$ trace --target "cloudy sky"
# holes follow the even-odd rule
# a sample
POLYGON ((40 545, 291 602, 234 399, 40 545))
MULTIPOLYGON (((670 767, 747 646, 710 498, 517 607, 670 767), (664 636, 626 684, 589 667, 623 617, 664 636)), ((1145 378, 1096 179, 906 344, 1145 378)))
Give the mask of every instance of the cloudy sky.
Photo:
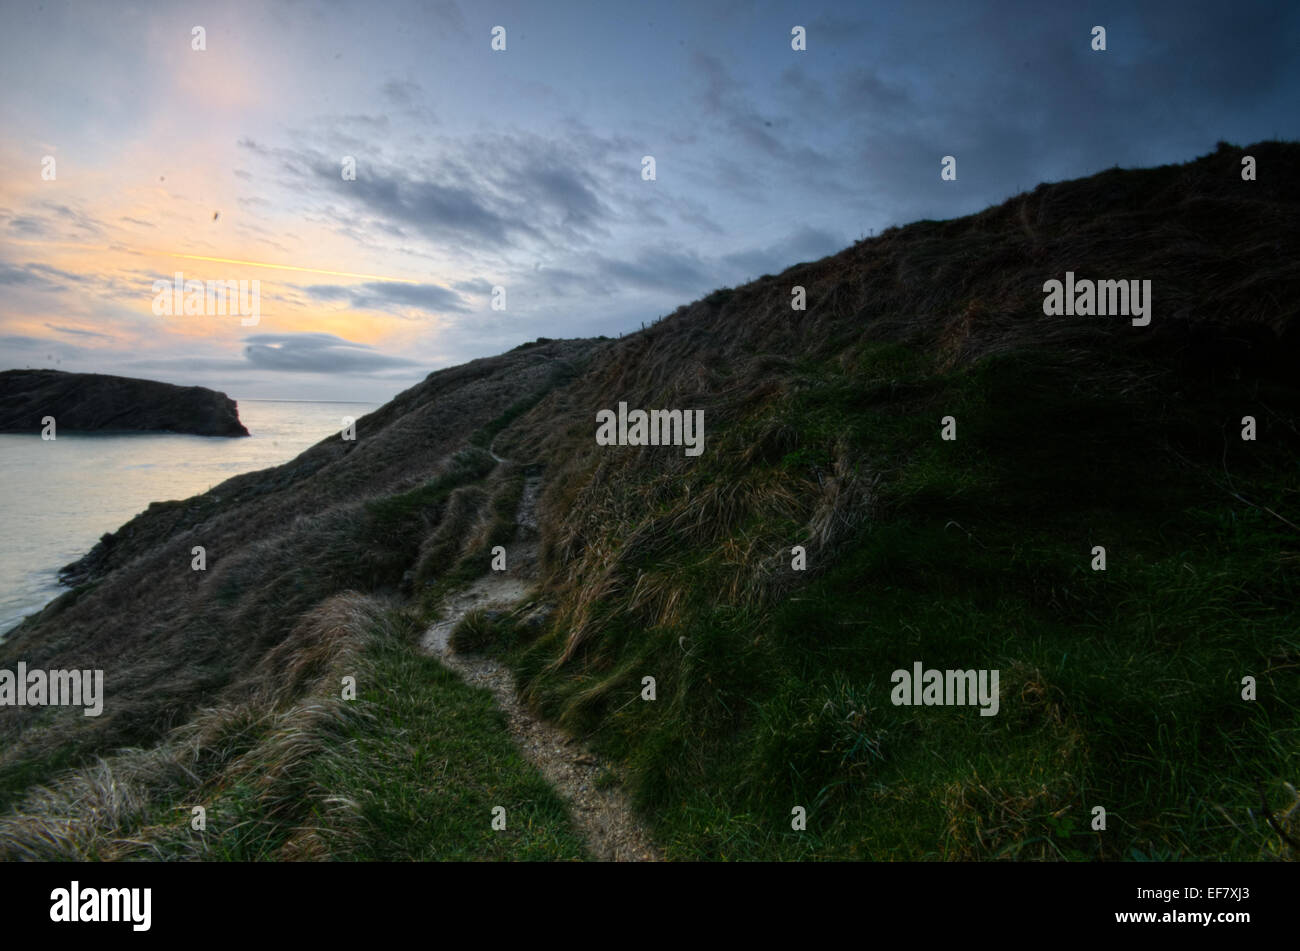
POLYGON ((533 338, 624 333, 712 290, 820 257, 892 224, 965 215, 1041 183, 1108 169, 1186 161, 1228 142, 1300 137, 1300 4, 1292 2, 941 3, 521 2, 430 0, 423 2, 2 2, 0 33, 0 369, 29 366, 105 372, 212 386, 238 397, 384 400, 437 368, 496 353, 533 338), (230 315, 155 313, 155 281, 260 281, 256 326, 230 315), (940 181, 942 156, 957 157, 957 182, 940 181), (1093 26, 1106 27, 1106 52, 1091 50, 1093 26), (806 51, 791 49, 793 27, 806 28, 806 51), (491 49, 495 26, 505 27, 505 50, 491 49), (505 288, 504 310, 492 309, 493 286, 505 288), (643 156, 654 156, 655 180, 643 178, 643 156))

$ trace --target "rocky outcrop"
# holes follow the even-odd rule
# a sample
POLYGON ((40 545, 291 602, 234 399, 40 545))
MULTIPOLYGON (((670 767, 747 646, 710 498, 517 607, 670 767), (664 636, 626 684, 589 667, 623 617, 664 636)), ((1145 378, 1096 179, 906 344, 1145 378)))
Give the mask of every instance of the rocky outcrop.
POLYGON ((41 433, 44 417, 54 417, 57 431, 167 431, 209 436, 249 436, 239 419, 235 402, 223 393, 197 386, 184 387, 160 382, 98 374, 73 373, 53 370, 12 370, 0 372, 0 432, 41 433))

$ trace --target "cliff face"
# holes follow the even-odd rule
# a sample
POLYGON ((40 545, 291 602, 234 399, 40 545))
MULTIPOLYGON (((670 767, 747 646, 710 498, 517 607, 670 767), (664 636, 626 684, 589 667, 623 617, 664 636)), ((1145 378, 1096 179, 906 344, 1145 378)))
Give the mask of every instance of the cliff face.
POLYGON ((199 386, 183 387, 166 383, 107 375, 74 373, 51 370, 13 370, 0 372, 0 432, 41 433, 43 417, 54 417, 58 431, 165 431, 210 436, 249 436, 239 419, 235 402, 222 393, 199 386))

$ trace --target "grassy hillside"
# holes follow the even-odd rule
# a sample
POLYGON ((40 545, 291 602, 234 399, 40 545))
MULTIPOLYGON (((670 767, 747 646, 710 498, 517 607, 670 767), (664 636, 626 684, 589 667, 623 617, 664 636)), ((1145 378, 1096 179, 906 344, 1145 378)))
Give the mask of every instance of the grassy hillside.
POLYGON ((1242 183, 1236 148, 1185 166, 1109 173, 1039 189, 971 218, 899 228, 829 259, 711 297, 618 344, 584 378, 503 433, 504 452, 536 452, 552 474, 544 509, 555 626, 532 645, 503 630, 505 648, 541 708, 630 762, 637 796, 675 857, 1049 858, 1294 857, 1261 816, 1261 789, 1274 810, 1293 808, 1300 763, 1296 558, 1299 550, 1296 305, 1297 147, 1267 144, 1246 149, 1276 171, 1266 182, 1242 183), (710 446, 698 461, 671 450, 594 447, 583 414, 623 399, 631 406, 705 407, 710 446), (1146 328, 1117 317, 1045 318, 1042 283, 1069 270, 1081 276, 1153 280, 1154 319, 1146 328), (1001 669, 1001 712, 987 719, 971 708, 892 706, 890 673, 920 660, 928 667, 1001 669), (808 312, 790 312, 791 286, 807 287, 808 312), (808 571, 791 571, 791 546, 807 548, 808 571), (658 700, 639 699, 643 676, 657 678, 658 700), (792 807, 808 809, 808 831, 791 830, 792 807), (1262 427, 1255 442, 1240 439, 1246 414, 1262 427), (1242 701, 1242 677, 1257 678, 1258 700, 1242 701), (1095 805, 1109 814, 1105 832, 1090 828, 1095 805), (940 439, 944 416, 956 419, 956 441, 940 439), (1108 553, 1106 571, 1091 570, 1095 545, 1108 553))
POLYGON ((1265 142, 1171 166, 1046 185, 972 217, 898 227, 828 258, 711 295, 619 341, 546 341, 432 376, 358 424, 358 443, 327 440, 286 466, 237 478, 191 501, 153 506, 74 567, 79 585, 0 646, 0 666, 105 667, 110 702, 99 722, 61 711, 0 710, 0 805, 8 806, 0 854, 129 855, 144 840, 163 854, 220 857, 576 857, 580 851, 548 791, 518 762, 484 700, 411 645, 447 593, 487 570, 490 546, 509 538, 523 470, 541 473, 542 584, 515 616, 471 617, 455 638, 507 658, 536 707, 612 756, 670 858, 1064 859, 1295 858, 1267 818, 1300 839, 1300 642, 1295 569, 1300 552, 1297 295, 1300 291, 1300 145, 1265 142), (595 445, 595 412, 628 406, 705 410, 706 451, 595 445), (1070 270, 1080 277, 1151 280, 1153 319, 1044 316, 1042 284, 1070 270), (319 685, 274 693, 296 642, 347 590, 348 643, 370 678, 352 707, 333 701, 343 643, 318 646, 319 685), (891 704, 891 672, 924 667, 1000 670, 1000 710, 891 704), (170 812, 197 792, 238 820, 200 849, 170 812), (491 838, 478 814, 505 795, 531 816, 515 838, 491 838), (138 805, 115 812, 77 791, 110 775, 126 780, 138 805), (47 824, 78 814, 97 831, 69 852, 47 824), (227 743, 231 712, 249 708, 258 727, 227 743), (189 571, 189 545, 207 544, 211 571, 189 571), (1242 152, 1257 156, 1260 181, 1240 181, 1242 152), (807 311, 790 309, 795 285, 807 291, 807 311), (1258 438, 1242 440, 1242 417, 1255 417, 1258 438), (792 808, 807 810, 807 830, 791 829, 792 808), (792 547, 806 549, 807 570, 792 569, 792 547), (1256 678, 1257 700, 1241 699, 1245 676, 1256 678), (1093 570, 1093 546, 1105 546, 1106 570, 1093 570), (656 700, 642 700, 643 677, 655 677, 656 700), (955 419, 956 440, 941 439, 942 418, 955 419), (411 816, 443 816, 414 832, 411 816), (282 732, 310 739, 288 751, 282 732), (250 787, 243 775, 284 777, 250 787))
MULTIPOLYGON (((623 488, 641 495, 649 517, 619 525, 582 546, 607 551, 591 575, 570 575, 559 622, 548 636, 526 647, 507 629, 503 641, 541 708, 633 763, 636 793, 677 857, 1080 858, 1260 856, 1278 845, 1259 819, 1257 781, 1278 792, 1298 766, 1296 528, 1295 434, 1260 447, 1239 443, 1228 406, 1146 398, 1144 412, 1106 386, 1058 385, 1072 375, 1063 355, 997 356, 944 372, 918 351, 865 347, 846 370, 807 371, 809 385, 715 446, 717 461, 730 448, 736 461, 623 488), (1000 714, 984 719, 972 708, 892 706, 889 674, 918 660, 930 667, 1001 669, 1000 714), (1194 422, 1216 415, 1227 432, 1200 455, 1194 422), (787 551, 793 543, 808 546, 810 582, 796 583, 787 551), (790 434, 762 462, 744 458, 765 431, 790 434), (790 831, 790 810, 800 804, 810 811, 808 832, 790 831), (1091 809, 1101 804, 1109 815, 1107 832, 1090 832, 1091 809), (937 438, 943 414, 959 420, 955 443, 937 438), (1240 677, 1257 677, 1260 700, 1242 702, 1240 677), (645 674, 657 678, 658 700, 638 699, 645 674), (1107 548, 1107 570, 1091 570, 1093 545, 1107 548)), ((1226 402, 1254 406, 1243 392, 1226 402)))
POLYGON ((471 688, 435 661, 413 651, 418 629, 394 607, 347 592, 324 601, 258 666, 246 700, 204 710, 154 748, 122 750, 33 794, 0 822, 0 840, 5 858, 262 860, 571 860, 585 855, 572 830, 563 803, 514 748, 487 691, 471 688), (355 678, 356 699, 344 698, 343 677, 355 678), (505 828, 493 828, 493 809, 504 808, 505 828), (195 807, 204 809, 202 823, 195 822, 195 807))

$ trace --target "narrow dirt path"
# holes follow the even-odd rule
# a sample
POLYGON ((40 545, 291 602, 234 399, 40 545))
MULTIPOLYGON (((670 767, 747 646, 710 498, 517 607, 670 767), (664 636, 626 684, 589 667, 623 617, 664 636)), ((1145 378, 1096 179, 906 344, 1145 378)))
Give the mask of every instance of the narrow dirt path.
MULTIPOLYGON (((443 616, 426 630, 421 642, 423 648, 459 674, 470 684, 488 688, 507 717, 510 734, 522 751, 568 803, 575 824, 593 856, 600 861, 658 861, 662 858, 622 789, 615 785, 597 789, 595 779, 605 768, 603 761, 557 728, 536 717, 519 699, 514 678, 506 666, 487 656, 454 652, 449 644, 451 632, 465 615, 476 609, 513 610, 520 606, 535 582, 538 553, 536 506, 541 484, 540 477, 528 477, 525 483, 516 518, 516 535, 507 549, 507 571, 488 573, 463 590, 452 595, 444 605, 443 616)), ((509 462, 493 454, 502 463, 509 462)))

